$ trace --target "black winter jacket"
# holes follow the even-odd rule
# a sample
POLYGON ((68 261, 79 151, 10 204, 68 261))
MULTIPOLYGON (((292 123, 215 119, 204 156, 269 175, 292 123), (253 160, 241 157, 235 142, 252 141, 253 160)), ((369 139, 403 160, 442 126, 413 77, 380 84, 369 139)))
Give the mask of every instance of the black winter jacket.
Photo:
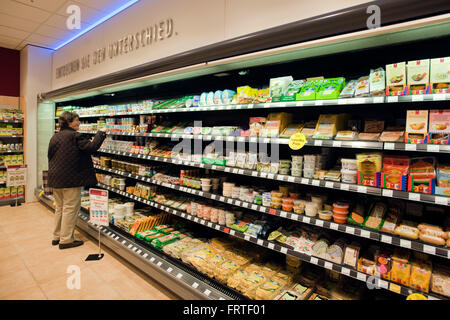
POLYGON ((48 151, 49 168, 48 173, 48 186, 55 188, 68 188, 85 186, 86 187, 94 187, 97 183, 92 161, 91 154, 98 150, 104 141, 106 134, 100 131, 95 136, 92 143, 88 137, 79 133, 71 128, 66 128, 55 134, 50 141, 48 151))

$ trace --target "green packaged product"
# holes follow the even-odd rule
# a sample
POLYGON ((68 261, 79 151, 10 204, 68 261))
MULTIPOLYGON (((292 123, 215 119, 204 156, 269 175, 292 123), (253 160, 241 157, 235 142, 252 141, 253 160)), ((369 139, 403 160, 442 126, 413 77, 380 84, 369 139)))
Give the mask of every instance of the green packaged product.
POLYGON ((321 86, 316 95, 316 99, 337 99, 339 96, 345 85, 345 79, 346 78, 341 77, 337 78, 325 79, 321 86))
POLYGON ((302 87, 305 82, 305 80, 294 80, 289 84, 287 88, 282 95, 281 100, 282 101, 295 101, 296 97, 296 94, 299 93, 302 87))
POLYGON ((307 81, 302 87, 299 93, 296 94, 296 100, 314 100, 316 99, 316 95, 320 88, 324 80, 313 80, 311 81, 307 81))
POLYGON ((162 250, 162 249, 164 246, 179 240, 179 238, 178 236, 173 234, 171 234, 155 239, 151 244, 152 246, 160 250, 162 250))
POLYGON ((147 230, 145 231, 139 232, 135 234, 136 238, 143 240, 148 236, 152 236, 159 233, 158 231, 151 230, 147 230))
POLYGON ((165 236, 165 234, 163 233, 158 232, 156 233, 155 233, 151 235, 146 236, 145 235, 144 240, 150 243, 156 239, 160 238, 161 237, 165 236))
POLYGON ((288 76, 284 77, 274 78, 270 79, 270 96, 272 100, 272 102, 277 102, 281 101, 282 96, 284 92, 285 92, 289 85, 293 80, 293 76, 288 76))
POLYGON ((248 223, 244 221, 237 221, 230 227, 233 229, 242 232, 246 232, 249 227, 249 223, 248 223))

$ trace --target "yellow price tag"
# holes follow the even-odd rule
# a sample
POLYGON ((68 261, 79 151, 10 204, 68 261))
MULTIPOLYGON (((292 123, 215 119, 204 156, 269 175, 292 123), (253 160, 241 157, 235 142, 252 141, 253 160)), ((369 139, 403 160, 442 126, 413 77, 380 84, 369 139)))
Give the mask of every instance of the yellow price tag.
POLYGON ((53 205, 54 206, 56 206, 56 202, 54 200, 53 205))
POLYGON ((390 290, 391 291, 398 294, 401 294, 401 287, 398 285, 391 283, 389 288, 390 290))
POLYGON ((44 192, 43 189, 39 194, 38 196, 39 198, 42 197, 42 196, 44 192))
POLYGON ((289 147, 293 150, 298 150, 302 148, 305 144, 306 142, 306 138, 304 134, 300 133, 294 133, 290 138, 289 143, 289 147))
POLYGON ((424 295, 417 293, 413 293, 408 296, 406 300, 429 300, 424 295))

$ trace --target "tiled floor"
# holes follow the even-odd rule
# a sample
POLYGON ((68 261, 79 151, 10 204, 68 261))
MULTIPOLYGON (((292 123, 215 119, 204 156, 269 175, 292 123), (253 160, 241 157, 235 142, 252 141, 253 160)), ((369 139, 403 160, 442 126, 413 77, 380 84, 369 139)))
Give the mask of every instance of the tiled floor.
POLYGON ((76 248, 61 250, 56 246, 51 246, 53 219, 53 213, 40 203, 29 203, 16 208, 7 206, 0 206, 0 299, 63 299, 89 299, 93 300, 104 299, 137 299, 166 300, 179 299, 173 294, 106 248, 101 251, 106 255, 99 261, 84 261, 89 254, 98 253, 98 244, 84 234, 76 231, 77 236, 85 241, 84 245, 76 248), (79 266, 80 282, 80 289, 69 289, 68 284, 74 283, 72 274, 67 272, 70 265, 79 266))

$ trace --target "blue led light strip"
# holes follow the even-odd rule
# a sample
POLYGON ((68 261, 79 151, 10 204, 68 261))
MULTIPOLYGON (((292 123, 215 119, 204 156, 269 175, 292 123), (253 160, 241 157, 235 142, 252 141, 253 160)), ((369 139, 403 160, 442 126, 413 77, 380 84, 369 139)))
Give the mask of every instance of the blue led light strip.
POLYGON ((126 3, 112 12, 108 14, 88 27, 66 41, 54 48, 54 50, 57 50, 62 47, 71 42, 82 35, 86 33, 105 21, 109 19, 115 15, 129 7, 135 3, 139 1, 140 0, 131 0, 126 3))

